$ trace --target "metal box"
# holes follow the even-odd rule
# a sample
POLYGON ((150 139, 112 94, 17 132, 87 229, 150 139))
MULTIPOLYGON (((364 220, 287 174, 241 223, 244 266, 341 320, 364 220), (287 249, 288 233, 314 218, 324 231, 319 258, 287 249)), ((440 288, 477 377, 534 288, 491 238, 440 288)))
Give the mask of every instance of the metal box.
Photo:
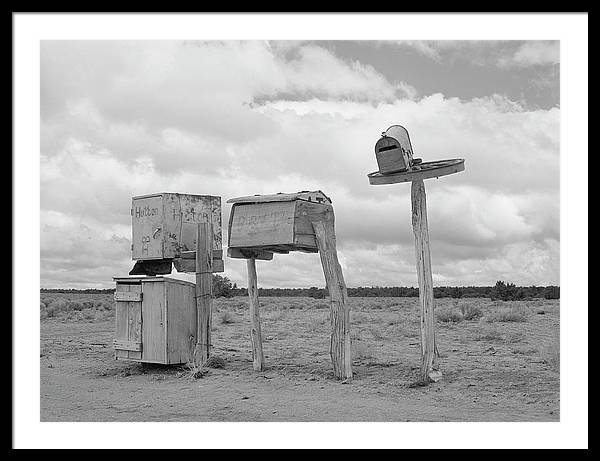
POLYGON ((321 191, 303 191, 290 194, 259 195, 230 199, 227 203, 233 203, 230 215, 228 230, 228 256, 242 258, 250 251, 257 251, 281 253, 286 253, 290 251, 318 252, 313 226, 303 211, 316 204, 324 206, 331 204, 331 200, 321 191))
POLYGON ((115 359, 162 364, 173 364, 186 363, 192 359, 197 336, 197 321, 195 295, 195 284, 183 280, 161 277, 127 277, 123 278, 115 278, 116 324, 114 341, 115 359))
POLYGON ((380 173, 386 174, 410 170, 413 160, 413 152, 408 132, 405 128, 399 125, 393 125, 385 131, 375 145, 375 153, 380 173))
POLYGON ((198 222, 211 222, 213 227, 213 250, 222 250, 221 225, 221 198, 217 196, 170 193, 158 193, 154 194, 133 197, 131 210, 132 222, 132 260, 153 260, 170 259, 178 257, 185 251, 195 251, 197 227, 198 222))

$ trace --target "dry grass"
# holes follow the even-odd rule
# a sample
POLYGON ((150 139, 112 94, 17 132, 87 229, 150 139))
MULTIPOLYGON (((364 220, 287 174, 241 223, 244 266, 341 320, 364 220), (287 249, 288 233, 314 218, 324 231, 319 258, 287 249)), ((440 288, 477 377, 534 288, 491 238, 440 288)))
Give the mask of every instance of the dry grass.
POLYGON ((460 309, 464 320, 475 320, 483 317, 483 311, 478 305, 474 304, 461 304, 460 309))
POLYGON ((541 348, 540 354, 545 363, 550 364, 551 369, 557 372, 561 371, 560 370, 560 348, 558 338, 556 340, 546 344, 541 348))
POLYGON ((485 316, 485 320, 490 323, 497 322, 525 322, 528 320, 530 313, 529 309, 523 306, 517 305, 518 306, 513 306, 507 309, 502 309, 491 313, 485 316))
POLYGON ((220 320, 222 324, 231 324, 235 322, 234 316, 228 311, 222 311, 220 315, 220 320))
POLYGON ((64 321, 101 321, 109 317, 114 315, 114 302, 112 294, 103 294, 51 293, 42 293, 40 301, 40 319, 55 318, 64 321))
POLYGON ((447 323, 456 323, 460 322, 464 319, 463 315, 460 310, 453 307, 447 307, 439 307, 435 309, 435 315, 438 322, 447 323))

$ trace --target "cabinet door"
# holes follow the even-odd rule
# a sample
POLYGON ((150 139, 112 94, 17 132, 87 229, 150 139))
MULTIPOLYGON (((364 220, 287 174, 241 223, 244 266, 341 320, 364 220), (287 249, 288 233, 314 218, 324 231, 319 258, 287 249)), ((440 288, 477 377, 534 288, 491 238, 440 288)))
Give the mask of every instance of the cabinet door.
POLYGON ((142 284, 143 297, 142 312, 143 319, 142 334, 144 345, 142 356, 143 361, 147 362, 162 363, 167 363, 166 346, 167 319, 166 314, 167 310, 165 290, 165 283, 162 281, 144 281, 142 284))
POLYGON ((116 326, 114 342, 115 358, 125 358, 137 360, 142 359, 142 296, 140 283, 132 284, 118 283, 115 290, 116 312, 116 326))
POLYGON ((132 202, 132 257, 134 260, 141 259, 163 259, 163 251, 164 229, 162 229, 163 223, 163 209, 162 196, 158 195, 149 197, 135 198, 132 202))

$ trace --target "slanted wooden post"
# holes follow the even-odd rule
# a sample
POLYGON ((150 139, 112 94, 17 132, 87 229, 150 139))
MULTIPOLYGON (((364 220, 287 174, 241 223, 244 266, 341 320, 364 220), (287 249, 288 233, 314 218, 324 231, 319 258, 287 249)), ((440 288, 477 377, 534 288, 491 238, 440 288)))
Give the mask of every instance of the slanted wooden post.
POLYGON ((329 204, 322 213, 309 214, 309 218, 315 231, 317 245, 330 298, 330 316, 331 324, 330 353, 335 377, 339 379, 350 380, 352 376, 352 361, 350 327, 350 310, 347 301, 347 289, 337 255, 333 207, 329 204))
POLYGON ((257 282, 257 275, 255 262, 255 258, 247 258, 248 286, 248 290, 250 310, 250 316, 251 328, 250 332, 252 348, 253 364, 254 371, 263 371, 263 367, 264 359, 262 345, 262 338, 260 320, 258 291, 257 282))
POLYGON ((212 315, 212 299, 213 295, 212 286, 212 241, 213 233, 211 223, 198 223, 196 245, 196 297, 198 332, 198 337, 194 355, 196 365, 203 365, 210 355, 211 341, 212 315))
POLYGON ((441 380, 441 373, 437 368, 436 360, 435 327, 433 296, 433 288, 429 237, 427 216, 425 187, 423 180, 412 181, 411 190, 412 216, 412 223, 415 240, 415 247, 416 261, 419 289, 420 313, 420 322, 422 361, 420 373, 421 379, 424 383, 441 380))

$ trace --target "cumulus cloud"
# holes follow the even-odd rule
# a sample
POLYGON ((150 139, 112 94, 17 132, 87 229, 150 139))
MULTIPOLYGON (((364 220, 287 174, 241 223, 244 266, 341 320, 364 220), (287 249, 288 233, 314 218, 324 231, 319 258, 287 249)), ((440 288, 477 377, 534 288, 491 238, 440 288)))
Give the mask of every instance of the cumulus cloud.
MULTIPOLYGON (((42 286, 111 286, 111 278, 130 270, 130 204, 131 196, 163 191, 223 196, 223 223, 228 222, 228 198, 249 194, 321 189, 333 199, 341 260, 349 286, 416 284, 412 230, 410 226, 410 185, 369 186, 366 174, 377 169, 373 148, 381 132, 397 122, 409 128, 416 155, 426 160, 459 157, 466 158, 466 172, 427 182, 429 217, 436 284, 490 284, 501 276, 516 282, 558 283, 558 250, 559 109, 529 110, 499 94, 466 101, 436 93, 422 98, 408 82, 391 83, 372 67, 356 61, 339 59, 329 50, 307 42, 43 42, 41 57, 41 256, 42 286)), ((324 286, 317 255, 298 254, 282 256, 260 266, 259 281, 263 286, 324 286)), ((227 258, 225 275, 245 287, 245 263, 227 258)))
POLYGON ((560 61, 560 41, 528 41, 523 44, 510 56, 504 56, 499 61, 499 65, 504 66, 525 66, 548 65, 558 64, 560 61))

